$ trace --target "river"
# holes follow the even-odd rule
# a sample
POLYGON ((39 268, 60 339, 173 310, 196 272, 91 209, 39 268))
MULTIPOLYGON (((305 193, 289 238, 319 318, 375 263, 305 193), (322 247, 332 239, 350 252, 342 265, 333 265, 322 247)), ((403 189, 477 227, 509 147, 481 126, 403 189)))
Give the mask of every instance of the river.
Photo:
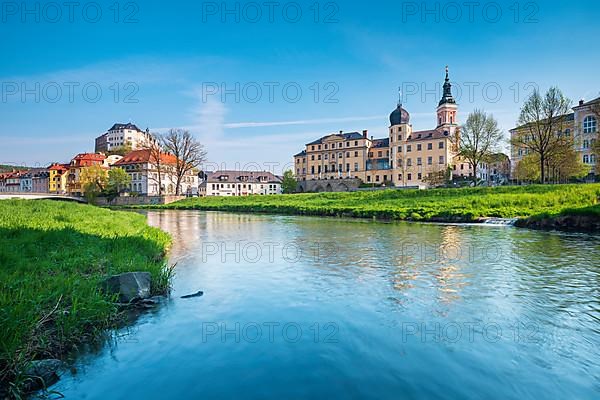
POLYGON ((537 232, 508 227, 398 223, 288 216, 255 215, 186 211, 147 212, 149 223, 170 232, 175 239, 170 262, 177 263, 171 298, 159 307, 142 315, 133 326, 115 332, 114 340, 78 358, 74 370, 53 387, 68 399, 294 399, 298 398, 445 399, 600 399, 600 235, 537 232), (182 300, 180 296, 203 290, 204 296, 182 300))

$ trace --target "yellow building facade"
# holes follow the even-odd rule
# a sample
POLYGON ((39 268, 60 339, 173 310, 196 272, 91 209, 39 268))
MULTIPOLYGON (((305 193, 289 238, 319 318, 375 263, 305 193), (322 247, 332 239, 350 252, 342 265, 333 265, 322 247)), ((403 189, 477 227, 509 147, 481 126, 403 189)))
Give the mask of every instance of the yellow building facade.
POLYGON ((330 134, 307 144, 302 152, 294 156, 294 171, 298 181, 345 179, 357 178, 366 184, 402 187, 430 187, 434 176, 450 174, 454 171, 458 148, 459 134, 457 117, 458 107, 453 97, 447 69, 443 89, 443 94, 436 111, 436 129, 421 131, 415 131, 410 123, 410 115, 402 106, 401 100, 390 116, 390 123, 387 137, 377 139, 368 136, 368 131, 330 134))

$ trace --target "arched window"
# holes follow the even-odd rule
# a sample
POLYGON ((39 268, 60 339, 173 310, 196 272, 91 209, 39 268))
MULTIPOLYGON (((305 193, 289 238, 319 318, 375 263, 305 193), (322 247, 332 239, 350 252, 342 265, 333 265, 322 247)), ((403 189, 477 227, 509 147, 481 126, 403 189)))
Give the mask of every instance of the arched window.
POLYGON ((589 164, 589 157, 588 155, 584 155, 583 158, 583 163, 588 164, 589 164))
POLYGON ((597 121, 595 117, 591 116, 588 116, 584 119, 583 124, 583 129, 584 133, 595 133, 597 130, 597 121))

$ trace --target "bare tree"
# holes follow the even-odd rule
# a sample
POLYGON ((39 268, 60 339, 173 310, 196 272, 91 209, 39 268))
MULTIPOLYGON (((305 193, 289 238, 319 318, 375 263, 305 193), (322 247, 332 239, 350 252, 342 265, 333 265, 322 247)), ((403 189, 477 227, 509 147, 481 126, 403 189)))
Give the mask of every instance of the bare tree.
POLYGON ((551 87, 544 96, 536 89, 523 105, 518 122, 519 127, 511 140, 511 145, 526 149, 537 155, 540 169, 540 182, 545 183, 547 179, 547 167, 548 161, 564 148, 565 137, 562 133, 566 120, 566 115, 570 112, 571 102, 557 87, 551 87))
POLYGON ((148 133, 146 139, 142 145, 142 149, 149 152, 149 169, 147 172, 147 179, 156 182, 158 186, 158 195, 162 196, 163 192, 162 177, 164 166, 162 162, 163 148, 163 144, 164 139, 162 135, 158 133, 148 133), (156 170, 156 178, 154 175, 153 168, 156 170))
POLYGON ((477 170, 480 163, 488 160, 491 155, 497 150, 503 138, 502 133, 498 126, 498 123, 492 115, 488 115, 482 110, 477 109, 469 115, 467 120, 461 129, 459 155, 472 167, 474 185, 477 186, 477 170))
POLYGON ((193 137, 189 131, 180 129, 171 129, 162 137, 164 150, 176 157, 175 171, 176 177, 176 195, 179 195, 181 191, 181 184, 185 176, 191 171, 196 168, 201 164, 206 161, 206 152, 203 145, 193 137))

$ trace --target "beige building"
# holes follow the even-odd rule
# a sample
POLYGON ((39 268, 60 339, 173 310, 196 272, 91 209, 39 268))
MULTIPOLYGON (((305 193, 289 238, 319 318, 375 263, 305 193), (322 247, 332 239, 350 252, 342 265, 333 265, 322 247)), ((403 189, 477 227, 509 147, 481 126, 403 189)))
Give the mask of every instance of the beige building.
POLYGON ((453 175, 467 175, 468 171, 455 166, 458 149, 458 107, 453 97, 447 68, 443 94, 436 111, 436 128, 428 130, 415 131, 410 123, 410 116, 399 101, 396 109, 390 115, 390 123, 387 137, 376 139, 369 136, 367 131, 346 133, 342 132, 328 135, 307 144, 302 152, 294 156, 295 174, 298 181, 359 178, 365 184, 404 187, 426 187, 431 185, 432 178, 437 175, 443 175, 452 171, 453 175))
MULTIPOLYGON (((588 102, 580 100, 577 106, 573 107, 573 112, 559 117, 563 120, 559 130, 561 130, 555 134, 573 138, 573 144, 582 162, 586 165, 590 167, 590 175, 598 175, 596 155, 593 152, 593 147, 595 142, 598 138, 598 120, 600 117, 600 97, 588 102)), ((518 164, 525 156, 529 154, 529 150, 521 146, 513 145, 511 148, 511 163, 513 172, 518 164)), ((511 138, 524 136, 526 140, 529 133, 528 124, 514 128, 510 130, 511 138)))

